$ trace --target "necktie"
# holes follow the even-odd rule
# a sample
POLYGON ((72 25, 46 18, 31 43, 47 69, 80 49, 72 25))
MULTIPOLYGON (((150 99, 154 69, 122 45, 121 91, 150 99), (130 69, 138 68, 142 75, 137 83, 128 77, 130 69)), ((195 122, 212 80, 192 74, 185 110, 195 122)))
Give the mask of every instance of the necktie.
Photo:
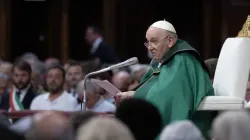
POLYGON ((76 91, 74 89, 72 93, 73 95, 74 98, 76 94, 76 91))
POLYGON ((21 93, 22 92, 18 91, 16 93, 19 99, 20 99, 20 95, 21 93))

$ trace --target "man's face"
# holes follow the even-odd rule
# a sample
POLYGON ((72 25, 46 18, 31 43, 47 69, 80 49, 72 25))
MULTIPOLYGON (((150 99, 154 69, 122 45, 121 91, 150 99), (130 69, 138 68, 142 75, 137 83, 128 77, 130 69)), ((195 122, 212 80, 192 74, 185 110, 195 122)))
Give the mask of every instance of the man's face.
POLYGON ((96 39, 96 35, 93 30, 92 28, 87 28, 85 35, 85 40, 86 40, 88 44, 92 44, 95 40, 96 39))
POLYGON ((15 67, 13 73, 13 82, 16 87, 20 89, 22 89, 26 87, 27 87, 27 86, 30 82, 31 78, 30 74, 26 71, 20 70, 19 68, 15 67))
POLYGON ((87 92, 86 95, 87 95, 86 100, 86 104, 87 108, 91 109, 92 108, 93 108, 95 104, 99 101, 100 97, 100 95, 95 93, 91 93, 87 92))
POLYGON ((68 68, 67 74, 66 79, 67 77, 67 82, 69 83, 71 87, 75 88, 80 81, 84 78, 84 73, 83 75, 82 68, 79 66, 72 66, 68 68))
POLYGON ((61 70, 57 69, 50 69, 48 72, 46 82, 48 88, 51 93, 57 93, 61 91, 62 89, 63 91, 64 80, 64 76, 61 70))
POLYGON ((168 35, 166 31, 153 27, 151 27, 147 30, 146 35, 147 43, 149 44, 147 48, 151 53, 153 58, 160 61, 163 57, 173 45, 172 44, 170 38, 171 38, 170 35, 168 35))

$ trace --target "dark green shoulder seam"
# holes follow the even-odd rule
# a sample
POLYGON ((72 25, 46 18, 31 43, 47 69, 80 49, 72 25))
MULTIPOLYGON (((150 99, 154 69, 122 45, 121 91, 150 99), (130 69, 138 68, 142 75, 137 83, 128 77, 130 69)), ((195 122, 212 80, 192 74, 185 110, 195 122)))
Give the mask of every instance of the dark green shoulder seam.
POLYGON ((196 50, 186 49, 182 49, 184 50, 179 50, 173 53, 173 55, 171 55, 168 59, 164 61, 165 62, 161 64, 163 65, 166 64, 171 60, 172 60, 175 55, 182 53, 187 53, 195 57, 202 66, 203 68, 209 75, 210 77, 210 73, 209 70, 207 66, 200 56, 198 52, 196 50))

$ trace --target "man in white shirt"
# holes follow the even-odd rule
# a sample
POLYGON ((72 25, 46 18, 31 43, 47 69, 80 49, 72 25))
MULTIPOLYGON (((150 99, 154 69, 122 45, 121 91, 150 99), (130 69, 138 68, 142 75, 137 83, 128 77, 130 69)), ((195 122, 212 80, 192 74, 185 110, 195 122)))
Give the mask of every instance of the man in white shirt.
POLYGON ((49 93, 40 95, 35 98, 32 102, 30 109, 33 110, 50 110, 69 111, 75 111, 77 106, 77 102, 75 98, 70 95, 66 92, 63 91, 63 87, 65 80, 65 73, 64 69, 60 66, 58 65, 54 65, 48 69, 46 81, 47 86, 50 92, 49 93))
MULTIPOLYGON (((94 82, 90 79, 86 81, 86 107, 88 111, 99 112, 115 112, 116 108, 113 104, 105 100, 104 99, 100 94, 101 89, 100 88, 99 86, 94 83, 94 82)), ((83 94, 83 81, 82 81, 78 84, 77 88, 77 92, 81 97, 83 94)), ((81 110, 81 105, 80 103, 77 108, 77 110, 81 110)), ((84 108, 84 106, 82 106, 83 110, 84 108)))

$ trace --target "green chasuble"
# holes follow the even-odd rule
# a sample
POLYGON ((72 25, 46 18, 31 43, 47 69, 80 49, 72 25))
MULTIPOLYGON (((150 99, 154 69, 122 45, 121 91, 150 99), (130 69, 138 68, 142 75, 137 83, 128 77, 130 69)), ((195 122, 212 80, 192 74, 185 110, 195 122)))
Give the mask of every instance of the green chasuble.
POLYGON ((214 114, 210 112, 202 111, 196 111, 204 97, 214 95, 214 91, 212 85, 210 81, 209 74, 208 70, 206 66, 196 50, 191 47, 188 43, 182 40, 178 40, 174 47, 170 49, 168 53, 165 55, 163 60, 161 64, 156 61, 152 60, 151 64, 151 68, 143 77, 140 84, 136 89, 134 97, 144 99, 150 102, 156 106, 160 112, 163 122, 162 127, 164 127, 168 124, 174 121, 179 120, 184 120, 188 119, 194 122, 197 126, 203 133, 204 136, 207 137, 207 132, 210 127, 214 114))

